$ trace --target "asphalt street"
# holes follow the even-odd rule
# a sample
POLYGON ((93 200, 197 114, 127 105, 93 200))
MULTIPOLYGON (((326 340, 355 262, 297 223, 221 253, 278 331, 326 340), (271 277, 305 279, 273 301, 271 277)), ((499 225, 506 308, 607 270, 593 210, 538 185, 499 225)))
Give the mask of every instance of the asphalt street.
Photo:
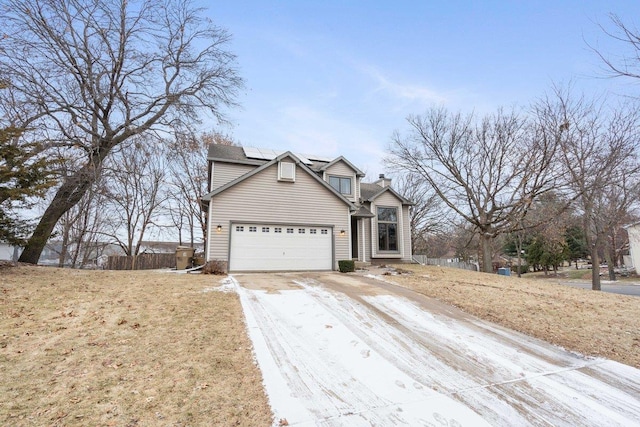
MULTIPOLYGON (((601 291, 605 292, 625 295, 636 296, 640 297, 640 284, 629 284, 621 282, 617 282, 601 281, 601 291)), ((592 286, 590 282, 578 281, 562 281, 561 284, 584 289, 590 290, 592 286)))

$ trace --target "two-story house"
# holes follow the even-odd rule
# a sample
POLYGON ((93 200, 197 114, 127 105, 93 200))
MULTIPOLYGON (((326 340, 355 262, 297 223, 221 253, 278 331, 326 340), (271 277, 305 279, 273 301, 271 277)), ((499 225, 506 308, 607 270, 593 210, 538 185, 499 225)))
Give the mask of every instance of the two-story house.
POLYGON ((205 255, 207 261, 215 260, 226 265, 227 271, 335 270, 339 260, 351 259, 368 262, 410 262, 412 257, 409 212, 410 202, 391 188, 390 181, 382 176, 374 183, 362 183, 364 173, 343 157, 329 158, 263 149, 212 144, 208 151, 209 173, 209 193, 202 198, 208 216, 205 255))

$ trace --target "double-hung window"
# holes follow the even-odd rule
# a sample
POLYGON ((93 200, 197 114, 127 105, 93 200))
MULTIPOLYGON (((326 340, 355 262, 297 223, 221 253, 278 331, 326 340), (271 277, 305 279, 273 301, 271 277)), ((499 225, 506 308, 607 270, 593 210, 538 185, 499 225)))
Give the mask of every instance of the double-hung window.
POLYGON ((351 195, 352 191, 351 178, 347 177, 329 176, 329 182, 330 186, 334 188, 334 189, 342 194, 347 195, 351 195))
POLYGON ((378 236, 378 249, 381 251, 398 251, 398 242, 397 233, 398 229, 397 208, 383 207, 378 207, 377 210, 378 236))

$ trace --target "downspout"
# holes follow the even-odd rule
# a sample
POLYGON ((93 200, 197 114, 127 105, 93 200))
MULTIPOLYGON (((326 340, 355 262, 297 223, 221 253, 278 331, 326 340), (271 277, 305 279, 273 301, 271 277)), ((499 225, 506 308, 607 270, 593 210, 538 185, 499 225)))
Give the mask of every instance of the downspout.
POLYGON ((347 233, 348 245, 348 254, 349 256, 345 259, 352 259, 352 234, 353 230, 351 228, 351 211, 348 207, 347 213, 348 235, 347 233))
POLYGON ((206 221, 206 235, 204 236, 205 244, 205 263, 209 262, 211 238, 211 222, 212 214, 213 200, 210 199, 208 205, 206 221))

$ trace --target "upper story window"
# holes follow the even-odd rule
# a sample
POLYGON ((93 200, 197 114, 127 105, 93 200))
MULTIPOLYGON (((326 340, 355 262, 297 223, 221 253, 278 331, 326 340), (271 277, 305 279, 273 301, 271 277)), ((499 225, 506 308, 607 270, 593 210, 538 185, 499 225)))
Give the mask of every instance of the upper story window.
POLYGON ((342 194, 347 195, 351 195, 352 191, 351 178, 347 177, 329 176, 329 183, 334 189, 342 194))
POLYGON ((378 207, 377 210, 378 236, 378 249, 381 251, 398 251, 398 242, 397 233, 398 229, 397 208, 383 207, 378 207))

